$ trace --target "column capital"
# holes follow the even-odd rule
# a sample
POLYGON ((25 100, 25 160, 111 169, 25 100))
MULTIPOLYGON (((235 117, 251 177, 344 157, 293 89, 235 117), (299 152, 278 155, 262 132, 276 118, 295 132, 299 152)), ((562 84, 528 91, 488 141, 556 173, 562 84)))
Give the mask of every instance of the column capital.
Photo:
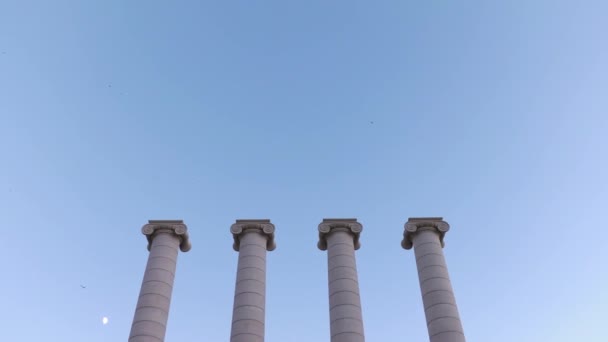
POLYGON ((436 231, 439 235, 440 242, 442 247, 444 247, 444 238, 445 234, 449 229, 449 224, 444 221, 442 217, 419 217, 415 218, 409 218, 404 227, 404 237, 400 245, 405 249, 411 249, 413 245, 413 235, 415 235, 417 231, 422 230, 432 230, 436 231))
POLYGON ((148 241, 148 250, 150 251, 153 239, 158 233, 163 232, 169 232, 175 234, 180 240, 180 250, 185 253, 191 249, 191 244, 189 239, 188 230, 186 224, 184 224, 182 220, 149 220, 147 225, 146 223, 142 228, 142 232, 146 237, 148 241))
POLYGON ((241 235, 250 232, 257 232, 261 234, 266 235, 267 239, 267 243, 266 248, 268 251, 272 251, 276 248, 276 244, 274 238, 275 226, 271 223, 269 219, 242 219, 237 221, 231 226, 230 230, 233 235, 234 240, 233 247, 234 251, 239 251, 240 247, 240 241, 241 235))
POLYGON ((361 224, 354 218, 348 218, 344 219, 338 218, 332 218, 330 219, 326 218, 320 223, 318 227, 319 233, 319 240, 317 245, 320 250, 327 250, 327 236, 335 231, 346 231, 352 234, 353 237, 354 249, 357 250, 360 248, 360 244, 359 239, 363 228, 361 224))

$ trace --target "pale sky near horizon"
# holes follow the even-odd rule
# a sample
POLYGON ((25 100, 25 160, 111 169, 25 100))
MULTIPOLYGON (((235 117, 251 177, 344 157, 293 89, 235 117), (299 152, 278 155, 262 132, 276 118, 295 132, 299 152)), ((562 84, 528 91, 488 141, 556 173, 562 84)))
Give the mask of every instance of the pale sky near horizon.
POLYGON ((404 222, 411 216, 443 216, 451 226, 444 249, 467 341, 494 342, 606 342, 604 322, 608 314, 608 277, 605 217, 608 200, 608 92, 608 3, 604 1, 223 1, 1 1, 0 7, 0 261, 3 275, 0 284, 0 341, 119 341, 127 339, 147 258, 146 241, 139 228, 150 219, 184 219, 194 248, 188 253, 180 253, 166 341, 229 341, 237 256, 228 227, 238 218, 269 218, 276 226, 277 249, 268 255, 266 342, 329 341, 326 253, 316 249, 318 223, 325 217, 356 217, 364 226, 357 258, 366 341, 428 341, 413 252, 400 248, 404 222))

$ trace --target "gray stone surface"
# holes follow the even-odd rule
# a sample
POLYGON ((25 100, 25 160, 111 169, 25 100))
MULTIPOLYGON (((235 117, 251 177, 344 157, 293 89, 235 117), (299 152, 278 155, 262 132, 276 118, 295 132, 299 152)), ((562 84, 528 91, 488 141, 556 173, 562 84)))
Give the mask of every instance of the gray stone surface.
POLYGON ((365 342, 364 335, 362 313, 355 256, 355 250, 360 248, 359 237, 363 226, 354 219, 324 219, 319 226, 319 237, 318 248, 328 252, 328 276, 331 342, 365 342))
POLYGON ((431 342, 465 342, 465 338, 447 268, 442 249, 444 245, 443 241, 445 234, 449 229, 449 225, 440 217, 431 217, 427 218, 410 218, 405 225, 404 238, 401 246, 406 249, 414 248, 419 280, 429 336, 431 342))
POLYGON ((180 220, 150 220, 148 224, 143 226, 142 233, 148 238, 148 245, 149 255, 129 337, 129 342, 153 342, 164 341, 176 268, 177 257, 179 248, 184 252, 188 251, 191 247, 186 225, 180 220))
POLYGON ((268 220, 237 220, 230 229, 234 239, 233 249, 239 253, 233 310, 231 334, 230 342, 263 342, 265 329, 265 301, 266 279, 266 252, 274 250, 276 246, 274 239, 274 225, 268 220))

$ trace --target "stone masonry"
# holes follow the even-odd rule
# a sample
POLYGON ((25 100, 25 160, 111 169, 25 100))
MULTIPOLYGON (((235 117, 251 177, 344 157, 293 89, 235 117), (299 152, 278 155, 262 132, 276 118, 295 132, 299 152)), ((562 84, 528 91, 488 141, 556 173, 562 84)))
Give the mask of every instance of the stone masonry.
POLYGON ((230 229, 234 239, 233 249, 239 252, 233 310, 230 342, 263 342, 265 330, 265 301, 266 279, 266 253, 275 249, 274 234, 275 226, 268 220, 237 220, 230 229))
MULTIPOLYGON (((405 249, 414 249, 420 287, 430 342, 466 342, 443 251, 445 234, 450 226, 440 217, 409 218, 405 225, 401 245, 405 249)), ((149 254, 128 341, 133 342, 164 342, 176 269, 178 250, 186 252, 191 249, 187 226, 180 220, 151 220, 141 228, 148 241, 149 254)), ((318 249, 327 251, 330 336, 331 342, 365 342, 363 320, 355 253, 360 247, 361 224, 355 218, 337 219, 323 219, 318 228, 318 249)), ((266 277, 266 253, 275 249, 275 226, 267 219, 237 220, 230 228, 233 238, 233 249, 239 253, 233 307, 230 342, 264 342, 265 335, 266 277)))
POLYGON ((430 342, 465 342, 464 334, 460 319, 443 252, 445 234, 449 229, 449 225, 440 217, 430 217, 426 218, 410 218, 405 225, 402 247, 408 249, 414 248, 420 286, 430 342))
POLYGON ((142 233, 147 237, 149 254, 148 260, 141 287, 128 342, 153 342, 164 341, 176 268, 178 249, 184 252, 190 251, 191 246, 186 225, 180 220, 150 220, 142 229, 142 233))
POLYGON ((363 226, 354 219, 324 219, 318 227, 319 233, 318 249, 328 251, 328 275, 330 318, 330 326, 331 342, 365 342, 361 306, 355 255, 355 250, 360 249, 359 237, 363 226))

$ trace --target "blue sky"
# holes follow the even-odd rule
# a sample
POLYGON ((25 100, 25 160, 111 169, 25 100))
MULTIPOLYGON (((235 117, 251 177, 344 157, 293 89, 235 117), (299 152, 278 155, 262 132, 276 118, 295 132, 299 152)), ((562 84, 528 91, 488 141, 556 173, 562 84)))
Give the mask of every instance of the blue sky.
POLYGON ((605 341, 608 276, 605 219, 607 205, 608 83, 607 4, 603 1, 375 1, 257 1, 3 1, 0 6, 0 177, 2 300, 0 341, 118 341, 127 339, 147 256, 146 242, 139 229, 149 219, 183 219, 189 226, 193 249, 180 255, 166 341, 228 341, 237 257, 228 227, 238 218, 270 218, 276 226, 277 249, 268 254, 266 341, 329 341, 326 254, 316 249, 317 225, 325 217, 356 217, 364 226, 357 258, 367 341, 423 341, 428 340, 413 253, 400 248, 404 221, 410 216, 443 216, 451 225, 444 250, 468 341, 605 341))

